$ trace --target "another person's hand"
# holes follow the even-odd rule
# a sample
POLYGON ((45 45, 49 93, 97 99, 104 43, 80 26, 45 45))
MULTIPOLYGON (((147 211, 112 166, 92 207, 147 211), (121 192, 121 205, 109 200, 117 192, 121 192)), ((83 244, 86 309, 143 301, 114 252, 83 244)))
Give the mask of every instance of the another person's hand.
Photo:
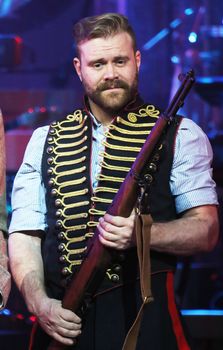
POLYGON ((118 216, 113 216, 105 213, 104 217, 99 219, 98 229, 100 234, 99 233, 99 238, 102 244, 108 247, 120 250, 126 249, 134 245, 134 228, 135 214, 133 213, 128 217, 126 218, 118 216))
POLYGON ((53 299, 47 298, 39 305, 38 311, 36 315, 38 319, 40 325, 46 333, 56 340, 66 345, 71 345, 75 342, 75 338, 81 334, 81 320, 76 314, 69 310, 63 308, 60 300, 53 299))

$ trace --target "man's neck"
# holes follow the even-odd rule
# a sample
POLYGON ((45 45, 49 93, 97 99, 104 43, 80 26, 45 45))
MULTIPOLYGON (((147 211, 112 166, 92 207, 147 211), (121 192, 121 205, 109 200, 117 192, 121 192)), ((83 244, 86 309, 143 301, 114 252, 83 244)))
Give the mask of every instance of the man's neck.
POLYGON ((92 113, 97 120, 103 125, 109 125, 114 117, 114 114, 108 112, 103 109, 99 106, 95 104, 92 100, 88 99, 90 108, 92 113))

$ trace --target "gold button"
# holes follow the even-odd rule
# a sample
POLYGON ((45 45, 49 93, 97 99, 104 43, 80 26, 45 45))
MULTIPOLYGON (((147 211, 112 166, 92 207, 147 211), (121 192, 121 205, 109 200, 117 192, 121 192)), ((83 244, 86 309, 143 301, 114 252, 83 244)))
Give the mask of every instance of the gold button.
POLYGON ((47 159, 47 163, 50 165, 53 164, 54 159, 51 157, 47 159))
POLYGON ((112 274, 111 279, 111 281, 115 283, 119 282, 120 279, 119 275, 115 274, 112 274))
POLYGON ((65 277, 66 276, 70 273, 67 267, 65 267, 62 269, 62 273, 65 277))
POLYGON ((58 195, 57 194, 57 191, 54 187, 51 191, 51 195, 54 196, 58 195))
POLYGON ((54 150, 52 146, 51 146, 47 148, 47 153, 49 154, 53 153, 53 149, 54 150))
POLYGON ((119 273, 120 272, 122 268, 120 264, 119 266, 118 264, 114 266, 113 269, 116 273, 119 273))

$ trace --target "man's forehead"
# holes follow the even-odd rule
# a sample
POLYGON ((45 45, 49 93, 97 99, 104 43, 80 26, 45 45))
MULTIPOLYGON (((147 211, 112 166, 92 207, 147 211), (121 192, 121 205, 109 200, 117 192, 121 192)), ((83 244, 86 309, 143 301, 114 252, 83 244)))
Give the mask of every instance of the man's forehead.
POLYGON ((113 52, 117 51, 117 52, 125 50, 132 50, 133 48, 132 39, 129 34, 125 32, 121 32, 111 36, 97 38, 87 39, 83 41, 78 44, 79 51, 85 55, 92 55, 96 56, 101 54, 102 52, 106 53, 107 52, 113 52))

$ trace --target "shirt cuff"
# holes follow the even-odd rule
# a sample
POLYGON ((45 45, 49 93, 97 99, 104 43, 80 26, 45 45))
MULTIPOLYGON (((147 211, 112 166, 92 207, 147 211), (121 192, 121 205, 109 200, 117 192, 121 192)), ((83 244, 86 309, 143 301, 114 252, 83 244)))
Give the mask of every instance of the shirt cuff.
POLYGON ((216 193, 214 189, 215 188, 210 188, 206 189, 206 194, 204 198, 204 194, 203 190, 198 190, 185 193, 176 197, 175 201, 176 209, 177 213, 179 214, 185 211, 195 207, 206 205, 219 205, 216 193))

